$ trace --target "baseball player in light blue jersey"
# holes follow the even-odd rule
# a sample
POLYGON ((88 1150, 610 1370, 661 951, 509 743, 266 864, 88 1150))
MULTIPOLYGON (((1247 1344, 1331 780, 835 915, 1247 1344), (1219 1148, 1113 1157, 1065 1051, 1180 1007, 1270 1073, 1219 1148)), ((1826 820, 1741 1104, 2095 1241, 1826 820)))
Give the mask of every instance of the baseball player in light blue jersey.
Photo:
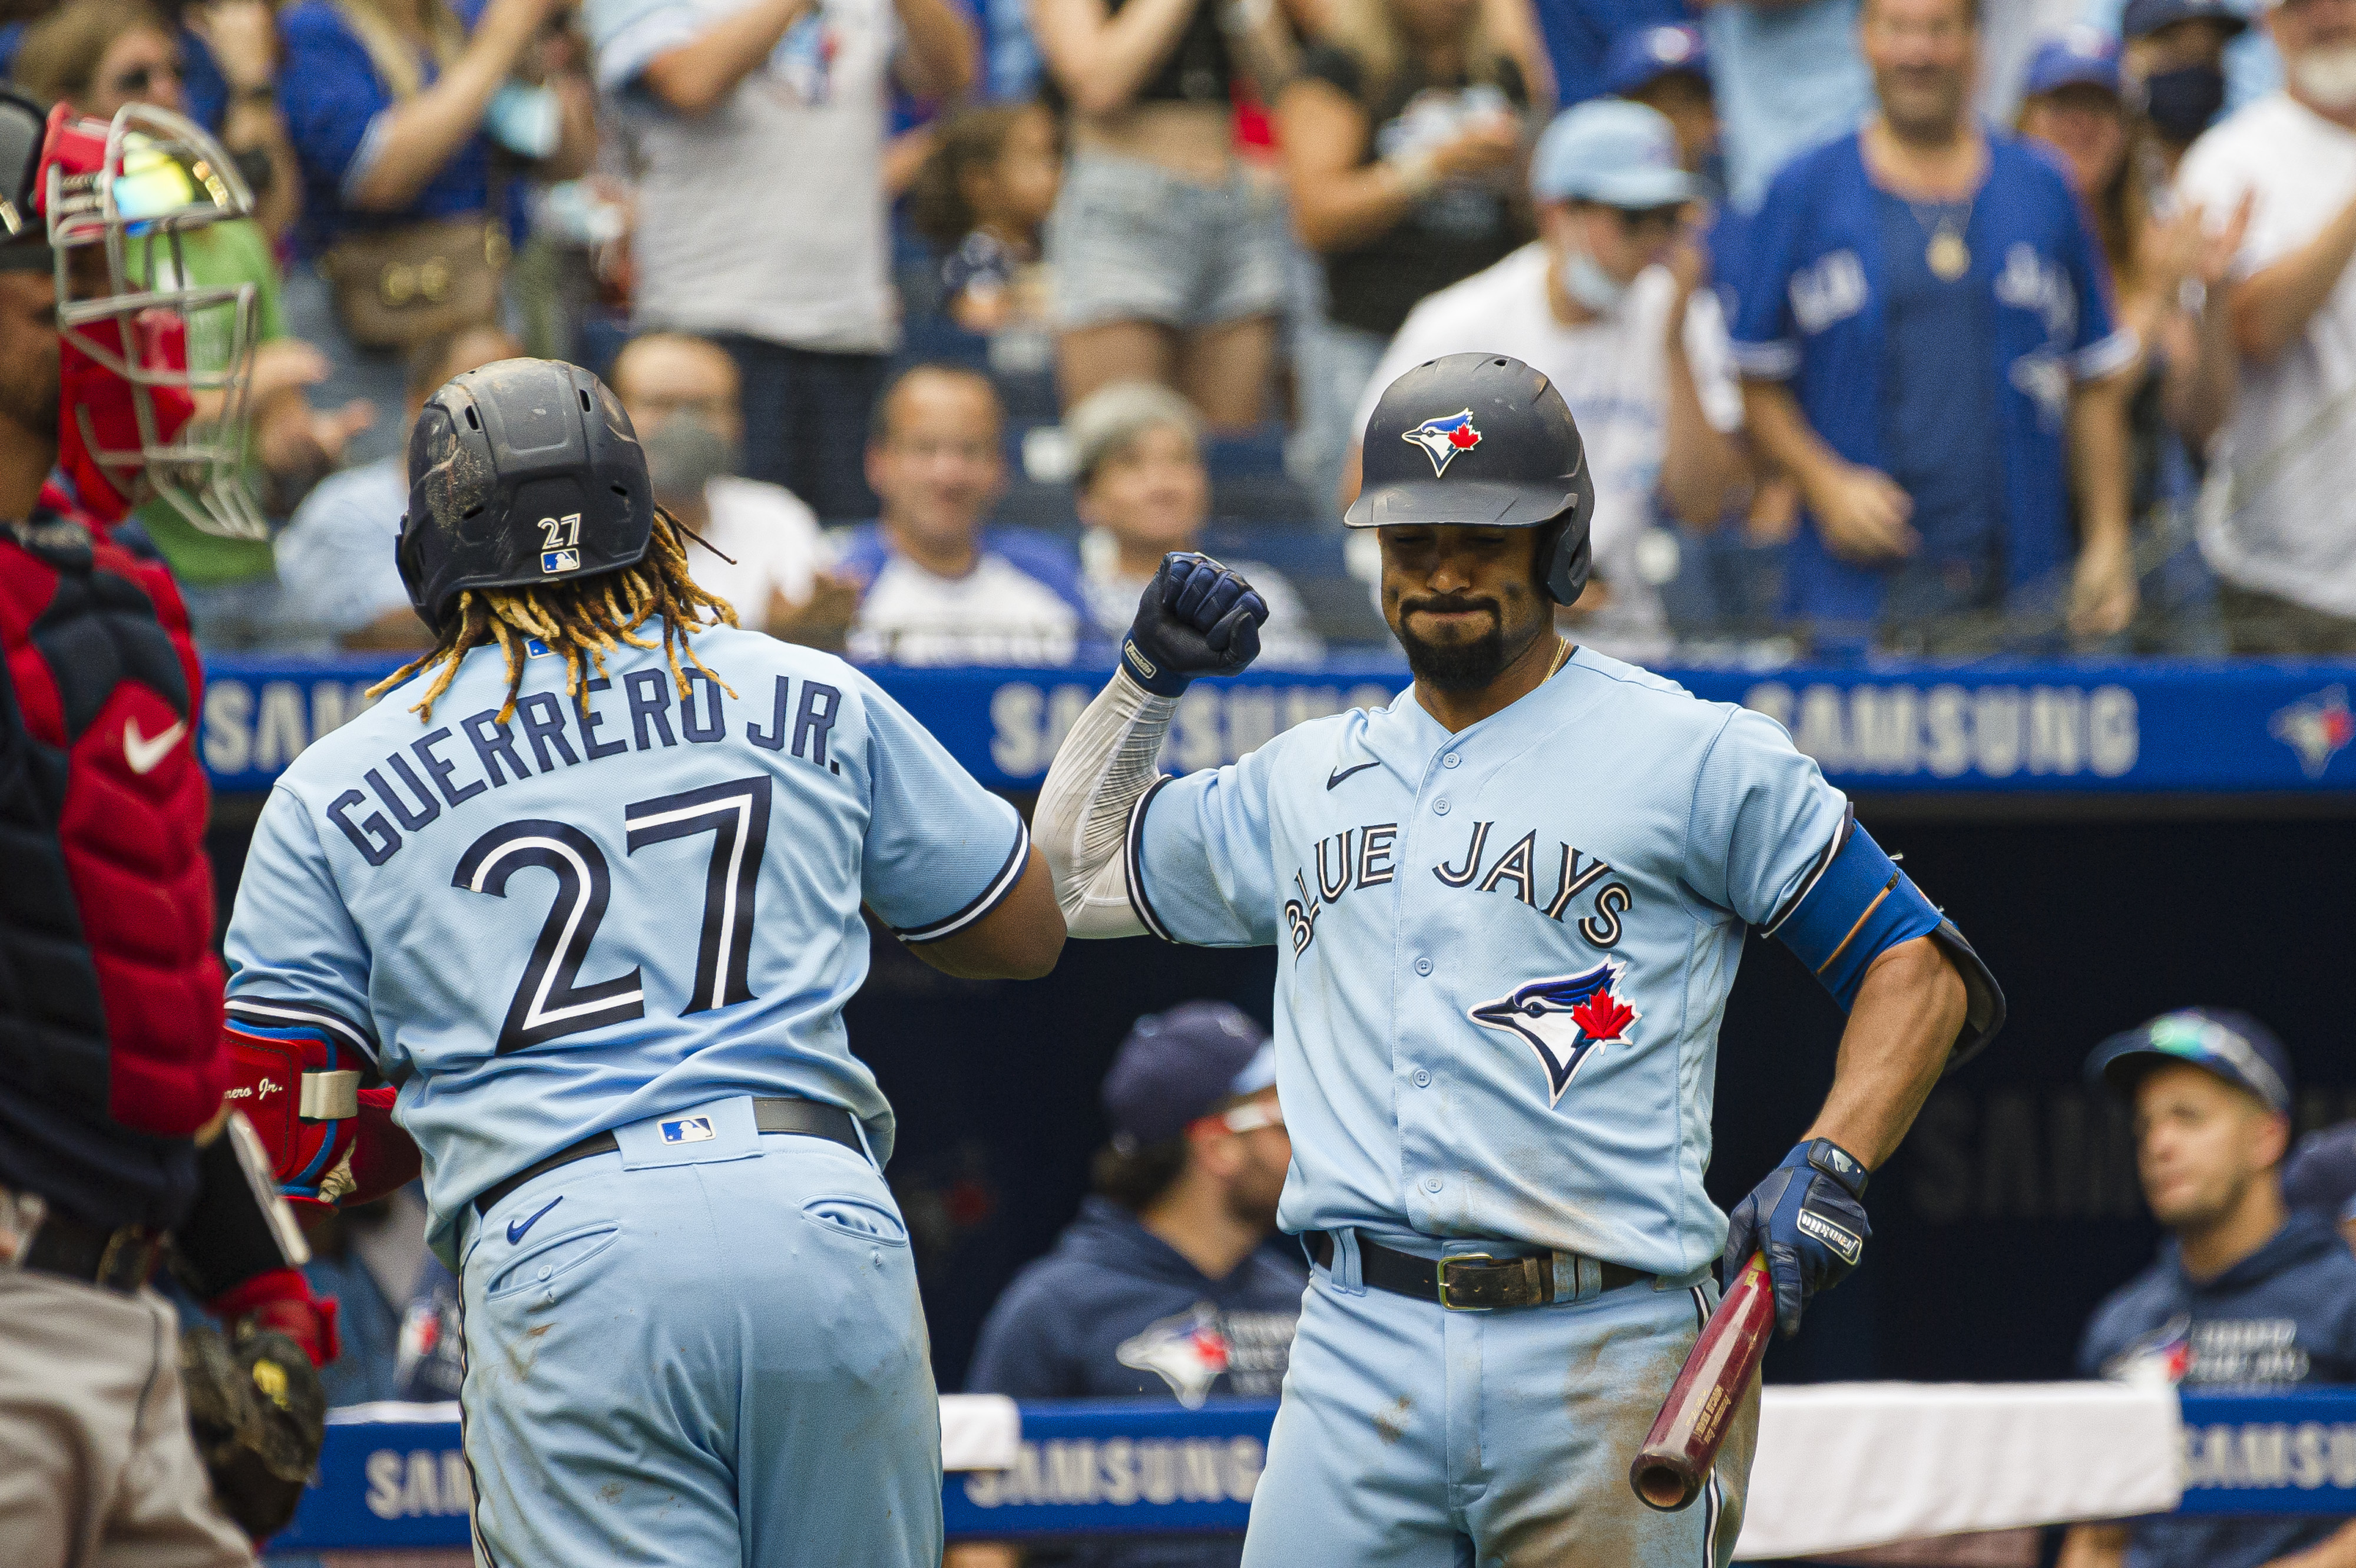
POLYGON ((1629 1466, 1717 1295, 1716 1273, 1766 1251, 1783 1328, 1862 1255, 1866 1174, 1891 1153, 1936 1077, 2000 1026, 2003 999, 1972 950, 1855 822, 1847 802, 1775 724, 1560 639, 1553 616, 1586 585, 1591 492, 1574 422, 1546 378, 1505 356, 1461 354, 1410 370, 1386 392, 1365 433, 1366 487, 1347 521, 1381 530, 1384 606, 1416 681, 1392 706, 1301 725, 1235 765, 1170 780, 1154 765, 1177 696, 1190 676, 1239 670, 1255 651, 1256 595, 1214 562, 1173 554, 1143 599, 1119 671, 1060 748, 1034 819, 1073 935, 1277 948, 1277 1080, 1296 1150, 1279 1217, 1316 1262, 1243 1557, 1249 1567, 1567 1563, 1704 1568, 1732 1552, 1756 1412, 1751 1401, 1697 1508, 1654 1513, 1630 1489, 1629 1466), (1718 1028, 1748 928, 1780 936, 1849 1011, 1830 1099, 1796 1149, 1727 1220, 1705 1194, 1718 1028))
POLYGON ((653 509, 643 456, 625 413, 595 377, 567 365, 512 360, 456 378, 426 406, 409 449, 412 489, 398 557, 414 603, 440 639, 382 702, 302 754, 261 814, 227 940, 231 1029, 307 1049, 325 1075, 376 1069, 399 1089, 395 1119, 422 1150, 434 1251, 462 1275, 465 1445, 476 1486, 477 1556, 494 1564, 932 1564, 941 1554, 937 1405, 905 1228, 878 1168, 892 1151, 893 1113, 847 1041, 841 1011, 867 972, 866 906, 928 962, 959 975, 1036 976, 1054 964, 1064 926, 1022 823, 873 682, 836 658, 734 629, 687 575, 679 525, 653 509))

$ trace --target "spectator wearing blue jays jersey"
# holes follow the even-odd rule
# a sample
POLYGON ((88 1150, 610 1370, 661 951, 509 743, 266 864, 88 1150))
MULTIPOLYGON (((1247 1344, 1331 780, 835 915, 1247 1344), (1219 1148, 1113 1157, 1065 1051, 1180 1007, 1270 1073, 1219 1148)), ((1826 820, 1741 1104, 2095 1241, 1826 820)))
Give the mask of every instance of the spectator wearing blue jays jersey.
MULTIPOLYGON (((2104 1301, 2088 1326, 2079 1352, 2081 1374, 2218 1391, 2284 1390, 2306 1384, 2356 1384, 2356 1262, 2325 1215, 2286 1207, 2283 1161, 2288 1145, 2292 1082, 2288 1053, 2265 1026, 2241 1013, 2192 1008, 2163 1015, 2102 1043, 2088 1059, 2088 1074, 2132 1103, 2144 1193, 2155 1219, 2171 1232, 2152 1266, 2104 1301)), ((2295 1562, 2306 1568, 2339 1568, 2356 1560, 2356 1522, 2325 1517, 2205 1518, 2177 1515, 2071 1530, 2061 1568, 2251 1568, 2295 1562)), ((2188 1436, 2187 1463, 2201 1467, 2213 1452, 2188 1436)))
POLYGON ((2017 142, 1970 119, 1968 102, 1978 44, 1974 0, 1866 0, 1858 37, 1880 92, 1881 111, 1862 127, 1787 166, 1750 223, 1732 334, 1751 434, 1767 457, 1798 479, 1809 522, 1789 556, 1785 607, 1828 646, 1861 646, 1879 632, 1916 646, 1968 648, 2109 637, 2127 625, 2136 600, 2128 534, 2125 379, 2136 342, 2114 328, 2106 274, 2082 208, 2060 169, 2017 142), (2075 491, 2082 540, 2072 540, 2070 502, 2075 491))
MULTIPOLYGON (((1220 1396, 1274 1398, 1284 1380, 1305 1274, 1260 1246, 1271 1231, 1291 1149, 1277 1103, 1272 1046, 1260 1027, 1230 1004, 1194 1001, 1138 1021, 1103 1085, 1112 1142, 1096 1156, 1093 1194, 1049 1255, 1026 1266, 1001 1297, 984 1325, 968 1380, 969 1391, 1031 1399, 1126 1397, 1174 1402, 1192 1409, 1220 1396)), ((1237 1542, 1197 1540, 1096 1544, 1064 1561, 1098 1568, 1233 1568, 1240 1552, 1237 1542)), ((1010 1558, 1009 1547, 954 1547, 948 1568, 997 1568, 1010 1558)))

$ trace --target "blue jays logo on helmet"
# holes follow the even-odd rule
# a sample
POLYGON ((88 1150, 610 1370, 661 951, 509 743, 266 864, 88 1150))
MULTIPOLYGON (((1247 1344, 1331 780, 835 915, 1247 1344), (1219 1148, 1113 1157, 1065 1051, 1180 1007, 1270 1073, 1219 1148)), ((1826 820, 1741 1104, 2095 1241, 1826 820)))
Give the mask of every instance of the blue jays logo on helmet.
POLYGON ((1557 1103, 1581 1066, 1601 1046, 1629 1042, 1625 1032, 1643 1015, 1615 993, 1625 963, 1609 960, 1578 974, 1530 981, 1504 997, 1469 1008, 1468 1016, 1484 1026, 1516 1035, 1534 1049, 1548 1078, 1550 1106, 1557 1103))
POLYGON ((1455 414, 1430 419, 1402 435, 1402 439, 1421 446, 1431 461, 1435 477, 1440 477, 1456 456, 1475 447, 1483 437, 1472 424, 1472 414, 1469 406, 1455 414))

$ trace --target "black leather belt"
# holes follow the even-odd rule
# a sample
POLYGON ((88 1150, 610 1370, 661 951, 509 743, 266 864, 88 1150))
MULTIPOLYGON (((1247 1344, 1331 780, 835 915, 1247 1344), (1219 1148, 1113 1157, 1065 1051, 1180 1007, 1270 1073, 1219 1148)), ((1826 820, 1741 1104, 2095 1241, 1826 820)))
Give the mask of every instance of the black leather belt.
POLYGON ((58 1275, 127 1294, 136 1293, 153 1274, 165 1239, 162 1232, 137 1224, 107 1230, 60 1213, 52 1206, 15 1262, 18 1268, 58 1275))
MULTIPOLYGON (((1591 1270, 1596 1287, 1587 1296, 1652 1280, 1655 1275, 1622 1265, 1550 1251, 1515 1257, 1474 1253, 1433 1260, 1385 1247, 1356 1232, 1361 1278, 1366 1285, 1453 1310, 1483 1311, 1535 1306, 1583 1298, 1580 1277, 1591 1270), (1565 1278, 1572 1283, 1569 1289, 1557 1288, 1565 1278)), ((1335 1243, 1330 1232, 1311 1232, 1305 1241, 1317 1264, 1331 1269, 1335 1243)))
MULTIPOLYGON (((754 1101, 757 1133, 803 1135, 821 1138, 849 1148, 865 1157, 866 1152, 851 1114, 840 1108, 794 1097, 756 1097, 754 1101)), ((536 1163, 489 1187, 473 1201, 478 1217, 487 1215, 500 1200, 529 1181, 573 1162, 618 1150, 618 1141, 614 1132, 598 1133, 536 1163)))

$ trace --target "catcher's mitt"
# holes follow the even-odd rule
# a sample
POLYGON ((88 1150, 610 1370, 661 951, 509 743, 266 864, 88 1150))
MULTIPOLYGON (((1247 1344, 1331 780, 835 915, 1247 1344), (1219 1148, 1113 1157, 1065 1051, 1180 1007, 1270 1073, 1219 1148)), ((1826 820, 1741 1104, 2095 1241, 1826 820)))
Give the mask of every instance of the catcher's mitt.
POLYGON ((231 1342, 210 1326, 191 1326, 181 1333, 180 1363, 191 1427, 218 1498, 226 1512, 257 1543, 291 1522, 323 1445, 327 1401, 316 1369, 300 1347, 284 1333, 246 1328, 231 1342))

